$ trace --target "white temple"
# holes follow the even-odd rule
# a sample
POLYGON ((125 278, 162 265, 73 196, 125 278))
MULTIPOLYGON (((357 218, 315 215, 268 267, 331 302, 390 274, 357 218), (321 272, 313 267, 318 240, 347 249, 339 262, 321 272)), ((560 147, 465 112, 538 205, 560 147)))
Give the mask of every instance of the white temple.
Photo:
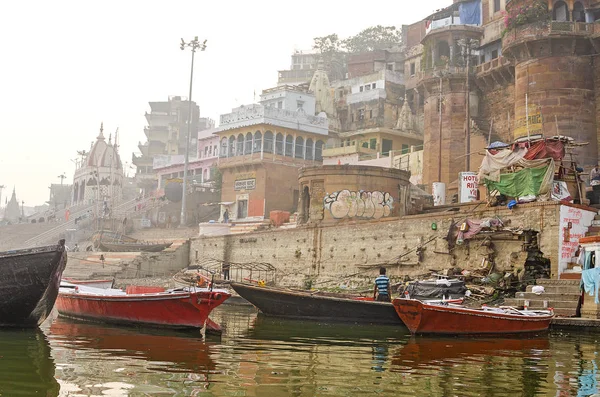
POLYGON ((112 143, 112 136, 110 136, 107 143, 103 134, 103 126, 101 123, 100 132, 91 148, 89 152, 84 151, 78 152, 81 157, 77 163, 73 183, 73 205, 89 205, 97 202, 101 204, 106 203, 113 203, 121 198, 124 176, 122 163, 118 153, 117 136, 115 132, 115 144, 112 143))

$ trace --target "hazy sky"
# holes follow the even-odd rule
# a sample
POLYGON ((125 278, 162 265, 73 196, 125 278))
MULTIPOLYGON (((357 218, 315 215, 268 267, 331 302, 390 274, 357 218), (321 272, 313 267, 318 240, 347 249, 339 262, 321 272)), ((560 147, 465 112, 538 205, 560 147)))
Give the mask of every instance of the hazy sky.
POLYGON ((234 107, 253 102, 253 93, 276 85, 278 69, 289 69, 293 49, 310 50, 314 37, 337 33, 342 39, 376 24, 400 26, 422 19, 436 9, 452 4, 452 0, 394 1, 374 1, 359 3, 337 0, 306 0, 296 3, 271 0, 245 1, 202 1, 198 0, 144 1, 120 0, 90 1, 3 1, 0 16, 0 185, 5 185, 0 206, 4 206, 5 197, 16 185, 17 197, 27 205, 39 205, 49 198, 50 183, 60 183, 59 175, 66 173, 65 183, 72 183, 76 150, 88 149, 98 134, 100 123, 104 122, 106 138, 118 128, 122 162, 129 164, 139 141, 145 142, 143 130, 149 101, 164 101, 171 95, 188 96, 191 52, 179 50, 179 39, 191 40, 195 35, 207 40, 207 51, 197 54, 192 99, 200 104, 202 116, 216 119, 234 107))

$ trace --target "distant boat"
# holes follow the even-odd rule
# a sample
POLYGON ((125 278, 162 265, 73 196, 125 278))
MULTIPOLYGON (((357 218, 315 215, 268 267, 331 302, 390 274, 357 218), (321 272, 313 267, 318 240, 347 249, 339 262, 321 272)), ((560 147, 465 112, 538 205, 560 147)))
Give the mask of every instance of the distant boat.
POLYGON ((360 299, 359 297, 325 296, 316 292, 291 290, 271 287, 265 287, 244 283, 231 282, 231 287, 243 298, 250 302, 266 315, 300 319, 375 324, 402 324, 391 303, 360 299))
POLYGON ((102 230, 94 233, 91 239, 93 243, 94 248, 108 252, 159 252, 171 246, 173 242, 149 242, 143 241, 115 232, 108 230, 102 230))
POLYGON ((97 288, 62 282, 56 305, 59 315, 71 318, 106 323, 179 329, 199 329, 208 323, 208 316, 213 309, 223 303, 230 295, 224 290, 212 290, 205 288, 187 288, 171 290, 165 290, 159 287, 130 286, 126 290, 97 288))
POLYGON ((133 242, 110 242, 101 240, 97 242, 98 247, 101 251, 112 252, 159 252, 171 246, 172 242, 161 243, 139 242, 141 241, 133 242))
POLYGON ((34 327, 42 323, 50 313, 55 303, 63 271, 66 265, 67 257, 64 238, 57 245, 27 249, 0 252, 0 326, 7 327, 34 327))
POLYGON ((533 310, 520 310, 510 307, 484 307, 476 309, 445 303, 422 302, 414 299, 402 299, 398 298, 393 300, 393 304, 398 315, 413 334, 439 334, 456 335, 510 334, 533 333, 547 330, 553 317, 552 310, 537 311, 533 310))

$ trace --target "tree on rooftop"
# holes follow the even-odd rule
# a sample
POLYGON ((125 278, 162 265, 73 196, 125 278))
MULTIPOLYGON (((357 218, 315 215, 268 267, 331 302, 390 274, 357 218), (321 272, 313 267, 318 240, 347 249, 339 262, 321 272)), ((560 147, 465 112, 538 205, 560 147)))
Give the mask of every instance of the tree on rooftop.
POLYGON ((342 43, 337 34, 330 34, 330 35, 319 37, 315 37, 313 40, 313 49, 317 50, 321 55, 320 59, 323 63, 323 67, 328 71, 329 78, 332 80, 342 79, 345 77, 346 63, 346 55, 342 47, 342 43))
POLYGON ((401 32, 402 31, 393 26, 386 26, 378 25, 376 26, 367 28, 356 35, 343 40, 342 39, 341 45, 350 53, 359 53, 387 49, 401 45, 402 36, 401 32))

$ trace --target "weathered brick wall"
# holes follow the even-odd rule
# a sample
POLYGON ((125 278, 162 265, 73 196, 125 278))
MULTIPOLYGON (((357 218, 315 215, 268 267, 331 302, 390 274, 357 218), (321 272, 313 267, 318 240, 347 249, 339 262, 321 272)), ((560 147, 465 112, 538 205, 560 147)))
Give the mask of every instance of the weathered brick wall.
POLYGON ((545 136, 566 135, 574 138, 580 142, 591 142, 595 143, 578 149, 578 162, 583 165, 594 165, 597 161, 598 149, 596 143, 597 138, 594 95, 594 82, 590 57, 564 56, 555 56, 536 59, 519 63, 515 67, 515 120, 524 119, 526 115, 525 97, 528 93, 528 102, 530 109, 537 106, 543 117, 543 131, 545 136))
MULTIPOLYGON (((512 132, 514 121, 514 93, 515 89, 514 84, 502 86, 497 85, 492 89, 486 90, 484 94, 480 96, 480 116, 490 123, 493 119, 492 136, 492 141, 499 139, 504 142, 513 142, 513 137, 512 132)), ((486 136, 489 131, 482 131, 486 136)))
MULTIPOLYGON (((553 276, 557 273, 559 205, 555 203, 522 205, 512 211, 503 208, 483 209, 469 205, 461 206, 461 213, 450 212, 410 216, 370 222, 343 222, 328 226, 299 228, 284 230, 280 229, 246 234, 211 237, 200 237, 192 240, 191 257, 195 258, 196 249, 200 258, 210 258, 241 263, 254 262, 268 262, 277 267, 277 284, 289 286, 302 286, 307 276, 314 278, 316 284, 323 287, 339 285, 343 281, 350 281, 353 286, 369 287, 379 268, 363 266, 390 261, 433 237, 437 238, 425 246, 423 261, 419 264, 416 251, 404 256, 400 265, 388 265, 388 273, 397 282, 405 275, 416 276, 431 271, 441 271, 455 266, 465 269, 479 269, 486 253, 479 240, 457 247, 454 251, 454 257, 443 253, 448 252, 447 242, 441 238, 446 236, 451 220, 462 221, 467 217, 477 219, 497 216, 504 220, 511 219, 509 226, 516 229, 520 228, 540 231, 539 238, 541 249, 551 261, 553 276), (432 230, 432 223, 437 223, 437 230, 432 230)), ((495 240, 496 258, 496 270, 507 271, 523 267, 527 255, 522 250, 522 242, 509 239, 510 234, 502 234, 504 240, 495 240)))

